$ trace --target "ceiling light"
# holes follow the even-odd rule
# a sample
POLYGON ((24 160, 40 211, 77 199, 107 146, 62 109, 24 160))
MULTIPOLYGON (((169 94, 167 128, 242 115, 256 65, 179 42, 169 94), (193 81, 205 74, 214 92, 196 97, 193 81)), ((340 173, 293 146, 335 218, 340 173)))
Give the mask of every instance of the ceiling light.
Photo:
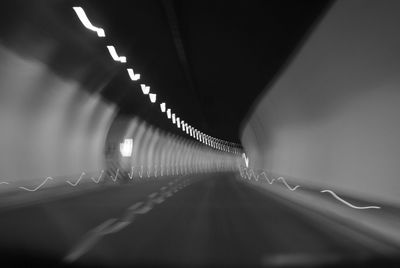
POLYGON ((136 75, 133 70, 133 69, 130 68, 128 69, 127 70, 131 80, 134 81, 136 81, 140 79, 140 74, 137 73, 136 75))
POLYGON ((140 85, 143 93, 144 94, 146 95, 149 94, 150 91, 150 87, 145 85, 146 84, 142 84, 140 85))
POLYGON ((156 101, 156 94, 152 93, 150 93, 149 96, 151 103, 155 103, 156 101))
POLYGON ((97 32, 97 35, 100 37, 105 37, 105 31, 101 28, 95 26, 91 24, 91 23, 86 15, 85 11, 81 8, 83 7, 73 7, 73 8, 81 22, 87 29, 97 32))
POLYGON ((118 56, 118 55, 114 46, 107 46, 109 52, 114 61, 118 61, 122 63, 125 63, 126 61, 126 57, 122 56, 118 56))
POLYGON ((164 113, 166 110, 166 103, 164 102, 160 104, 161 111, 164 113))
POLYGON ((126 139, 125 138, 124 143, 120 143, 120 152, 123 157, 131 157, 132 153, 133 141, 132 139, 126 139))
POLYGON ((171 119, 171 109, 167 109, 167 118, 170 119, 171 119))

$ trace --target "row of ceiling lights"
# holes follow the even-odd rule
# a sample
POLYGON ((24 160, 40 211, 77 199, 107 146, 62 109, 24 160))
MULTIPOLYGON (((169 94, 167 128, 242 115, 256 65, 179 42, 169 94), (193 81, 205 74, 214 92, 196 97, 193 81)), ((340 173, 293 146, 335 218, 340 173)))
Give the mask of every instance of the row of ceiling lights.
MULTIPOLYGON (((169 107, 168 109, 165 102, 160 103, 160 108, 162 113, 166 113, 168 119, 171 119, 173 124, 177 125, 176 126, 187 134, 201 142, 216 149, 228 152, 240 154, 239 145, 210 136, 198 130, 183 120, 181 120, 169 107)), ((89 20, 85 12, 82 7, 73 7, 73 9, 77 15, 83 25, 88 29, 97 33, 98 37, 105 37, 105 32, 102 28, 94 26, 89 20)), ((108 44, 107 48, 113 60, 122 63, 126 63, 128 59, 124 56, 119 56, 114 46, 108 44)), ((140 84, 141 89, 144 95, 149 95, 150 103, 156 103, 157 97, 156 93, 150 93, 150 87, 144 84, 140 84)), ((140 80, 140 74, 134 72, 132 68, 127 68, 128 75, 132 81, 136 81, 140 80)))

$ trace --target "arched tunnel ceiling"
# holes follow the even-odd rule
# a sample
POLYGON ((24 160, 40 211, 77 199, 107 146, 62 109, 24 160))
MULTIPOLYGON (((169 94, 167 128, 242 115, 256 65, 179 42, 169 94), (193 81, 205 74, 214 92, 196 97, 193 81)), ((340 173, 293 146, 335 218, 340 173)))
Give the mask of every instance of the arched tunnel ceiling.
MULTIPOLYGON (((159 111, 159 105, 151 105, 147 98, 141 94, 139 84, 132 84, 126 72, 127 66, 131 67, 142 76, 141 81, 151 86, 151 91, 157 93, 159 101, 164 101, 186 122, 212 136, 238 143, 239 125, 255 99, 280 71, 319 18, 330 5, 331 1, 312 0, 304 1, 289 0, 259 1, 222 1, 204 0, 190 1, 154 0, 132 1, 84 0, 86 1, 60 1, 54 4, 57 17, 71 25, 72 31, 80 31, 81 35, 92 35, 79 23, 72 10, 72 6, 82 6, 93 23, 105 29, 107 43, 116 46, 118 53, 128 57, 128 66, 115 63, 110 59, 110 68, 116 69, 113 77, 101 91, 102 96, 117 104, 122 114, 138 115, 149 122, 171 131, 173 127, 159 111)), ((94 36, 89 43, 100 42, 93 47, 93 53, 100 53, 103 42, 94 36)), ((109 57, 105 48, 102 57, 109 57)))

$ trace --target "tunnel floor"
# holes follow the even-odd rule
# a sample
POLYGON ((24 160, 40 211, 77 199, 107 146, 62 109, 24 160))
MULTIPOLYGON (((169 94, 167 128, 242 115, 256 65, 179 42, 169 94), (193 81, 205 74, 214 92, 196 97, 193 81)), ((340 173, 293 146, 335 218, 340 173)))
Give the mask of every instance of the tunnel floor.
POLYGON ((0 214, 0 224, 1 250, 11 263, 28 262, 37 257, 38 262, 43 256, 54 261, 54 264, 64 265, 69 256, 75 256, 69 259, 69 266, 105 266, 110 267, 138 265, 143 266, 178 266, 187 267, 207 266, 230 267, 269 266, 276 267, 296 265, 305 266, 332 265, 349 261, 360 261, 375 255, 374 251, 341 231, 334 226, 305 215, 278 199, 251 188, 231 173, 220 173, 211 175, 175 177, 138 184, 123 184, 115 187, 76 196, 6 211, 0 214), (169 197, 152 203, 146 209, 144 200, 149 200, 149 196, 155 197, 158 190, 166 192, 171 188, 169 197), (140 207, 136 215, 128 213, 140 207))

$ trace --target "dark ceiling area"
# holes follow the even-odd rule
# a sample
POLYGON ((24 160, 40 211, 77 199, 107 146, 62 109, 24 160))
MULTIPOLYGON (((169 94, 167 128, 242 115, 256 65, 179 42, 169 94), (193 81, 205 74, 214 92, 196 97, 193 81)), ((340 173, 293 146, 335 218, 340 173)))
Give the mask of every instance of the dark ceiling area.
MULTIPOLYGON (((113 77, 101 91, 102 96, 117 104, 121 114, 138 115, 147 121, 169 131, 174 127, 159 110, 159 105, 153 105, 141 93, 139 83, 132 84, 126 72, 127 66, 141 74, 141 82, 151 86, 151 91, 157 94, 157 103, 164 102, 179 116, 194 127, 212 136, 239 143, 239 126, 255 100, 278 75, 333 1, 310 0, 304 1, 289 0, 239 1, 210 1, 206 0, 188 1, 153 0, 131 1, 87 0, 80 1, 62 2, 61 7, 69 10, 62 15, 70 18, 74 29, 90 35, 78 21, 71 6, 82 6, 93 24, 103 28, 106 32, 106 39, 101 41, 116 47, 118 53, 128 58, 128 65, 115 63, 110 58, 110 64, 116 69, 113 77)), ((104 57, 109 55, 104 47, 104 57)), ((98 38, 92 34, 94 39, 98 38)))
MULTIPOLYGON (((312 1, 203 1, 97 1, 82 1, 91 17, 95 16, 94 21, 98 21, 115 42, 122 54, 126 54, 134 69, 141 73, 143 78, 158 95, 160 99, 170 105, 176 113, 196 127, 215 137, 238 142, 239 125, 254 100, 278 73, 315 23, 328 7, 331 2, 322 0, 312 1)), ((131 98, 128 93, 123 99, 118 100, 122 113, 136 114, 138 109, 131 103, 131 98)), ((112 92, 119 92, 114 89, 121 86, 122 77, 116 76, 105 91, 109 98, 114 98, 112 92)))

